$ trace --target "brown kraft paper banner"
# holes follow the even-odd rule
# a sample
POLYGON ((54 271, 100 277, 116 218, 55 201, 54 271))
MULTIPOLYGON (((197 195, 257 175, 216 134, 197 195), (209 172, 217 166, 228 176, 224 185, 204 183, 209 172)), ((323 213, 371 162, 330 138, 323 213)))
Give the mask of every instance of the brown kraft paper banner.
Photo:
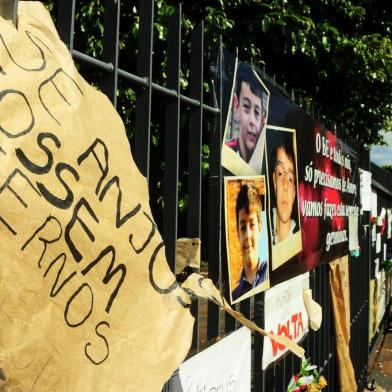
POLYGON ((330 263, 330 282, 332 297, 335 329, 336 333, 336 344, 338 368, 340 392, 351 392, 357 390, 354 371, 351 360, 349 351, 350 333, 350 311, 349 282, 348 255, 341 258, 330 263))
MULTIPOLYGON (((6 378, 4 389, 8 392, 35 391, 77 392, 124 391, 159 391, 185 357, 190 347, 193 319, 189 311, 190 297, 177 283, 166 262, 162 240, 151 215, 146 181, 134 164, 122 122, 106 97, 88 85, 79 75, 65 46, 60 41, 49 14, 39 2, 19 2, 18 29, 0 17, 0 257, 0 367, 6 378)), ((232 310, 223 299, 223 308, 253 330, 267 334, 240 314, 232 310)), ((287 339, 266 334, 303 356, 303 350, 287 339)), ((220 293, 210 284, 207 291, 198 292, 204 297, 220 298, 220 293)), ((197 247, 192 259, 199 260, 197 247)))
POLYGON ((185 357, 190 347, 193 321, 183 294, 166 262, 163 243, 151 215, 146 181, 134 164, 122 121, 107 98, 86 83, 78 73, 65 46, 60 40, 48 13, 39 2, 19 2, 18 28, 0 18, 0 279, 0 366, 6 375, 6 391, 106 392, 111 391, 159 391, 185 357))

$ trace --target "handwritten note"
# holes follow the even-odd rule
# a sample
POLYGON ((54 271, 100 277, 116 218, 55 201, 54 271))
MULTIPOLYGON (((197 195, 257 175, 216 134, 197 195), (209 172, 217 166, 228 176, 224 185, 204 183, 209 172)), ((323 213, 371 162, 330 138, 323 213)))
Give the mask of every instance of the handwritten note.
MULTIPOLYGON (((303 297, 303 291, 309 288, 309 273, 305 273, 280 284, 267 291, 265 295, 265 329, 270 332, 280 337, 285 337, 291 339, 296 342, 300 341, 308 331, 308 316, 303 297)), ((287 352, 286 346, 277 341, 264 338, 264 345, 262 361, 262 368, 266 369, 268 365, 272 363, 281 357, 287 352)))

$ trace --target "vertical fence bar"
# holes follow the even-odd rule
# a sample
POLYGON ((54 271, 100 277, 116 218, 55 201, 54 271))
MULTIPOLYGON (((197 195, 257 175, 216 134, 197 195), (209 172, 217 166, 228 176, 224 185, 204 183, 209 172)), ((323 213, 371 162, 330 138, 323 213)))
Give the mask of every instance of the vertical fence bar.
MULTIPOLYGON (((221 270, 221 276, 222 286, 221 291, 222 289, 223 294, 226 298, 230 298, 231 292, 230 294, 229 284, 224 284, 229 281, 229 277, 227 265, 228 265, 227 250, 227 246, 224 234, 223 236, 224 239, 221 245, 221 265, 224 266, 221 270)), ((224 323, 224 333, 227 334, 234 331, 238 323, 232 316, 225 312, 222 318, 221 323, 222 328, 222 320, 224 323)), ((225 215, 225 201, 222 205, 221 213, 223 218, 225 215)), ((237 304, 233 306, 235 310, 239 310, 241 304, 237 304)), ((227 235, 225 226, 221 232, 227 235)))
MULTIPOLYGON (((318 365, 323 368, 324 368, 326 361, 328 357, 329 349, 327 342, 328 344, 328 336, 329 332, 327 328, 326 329, 326 324, 324 320, 321 324, 322 331, 323 335, 323 347, 321 355, 321 360, 319 364, 318 365)), ((324 310, 328 305, 328 297, 327 293, 328 287, 328 265, 324 265, 323 284, 323 289, 322 296, 323 300, 322 305, 324 310)))
MULTIPOLYGON (((363 214, 362 224, 363 224, 362 228, 366 227, 366 231, 364 228, 364 234, 359 237, 363 239, 361 246, 361 258, 363 261, 365 273, 366 284, 365 287, 368 297, 367 304, 365 307, 365 319, 367 320, 366 337, 367 337, 366 344, 366 370, 367 368, 367 361, 370 355, 369 334, 370 334, 369 327, 370 305, 370 297, 369 299, 370 291, 371 267, 371 240, 370 217, 370 212, 365 211, 363 214)), ((369 151, 367 151, 361 146, 361 153, 362 161, 361 168, 367 171, 370 171, 370 158, 369 151)))
POLYGON ((250 318, 251 314, 251 305, 250 298, 243 300, 240 304, 240 310, 243 315, 248 318, 250 318))
POLYGON ((134 155, 135 163, 142 174, 146 177, 149 183, 150 153, 150 136, 151 114, 152 78, 153 48, 153 35, 154 13, 154 0, 140 0, 139 7, 139 28, 138 43, 137 66, 137 72, 138 76, 147 78, 149 84, 139 93, 137 93, 137 98, 135 112, 135 134, 134 155))
POLYGON ((163 236, 166 248, 166 255, 170 268, 175 272, 177 230, 178 204, 178 179, 179 157, 179 139, 180 117, 180 75, 181 53, 181 3, 174 14, 170 16, 168 26, 168 74, 167 87, 177 92, 177 96, 171 99, 166 107, 165 120, 165 168, 164 191, 164 219, 163 236))
MULTIPOLYGON (((208 238, 209 238, 208 247, 208 274, 215 284, 219 282, 219 288, 221 289, 220 279, 221 275, 221 232, 222 228, 221 224, 222 220, 222 180, 221 157, 222 129, 222 67, 223 55, 222 38, 220 38, 219 51, 219 61, 217 65, 217 69, 219 76, 219 81, 218 85, 219 93, 219 105, 220 111, 216 119, 216 123, 210 135, 210 160, 209 195, 208 238)), ((208 306, 207 333, 207 340, 219 336, 219 331, 220 319, 218 306, 209 301, 208 306)))
POLYGON ((289 352, 288 352, 285 357, 284 364, 285 373, 284 374, 284 387, 286 387, 289 383, 292 376, 297 370, 293 370, 293 353, 289 352))
POLYGON ((102 86, 102 90, 109 98, 115 108, 117 103, 118 60, 119 36, 120 12, 120 0, 105 0, 104 26, 103 49, 103 61, 104 61, 112 65, 112 70, 108 73, 104 75, 102 86))
MULTIPOLYGON (((354 369, 355 379, 357 380, 356 358, 355 347, 356 333, 355 335, 356 319, 355 315, 356 309, 356 299, 354 296, 350 296, 350 340, 349 344, 350 356, 352 360, 352 364, 354 369)), ((350 293, 353 292, 354 286, 354 278, 355 280, 354 274, 355 270, 354 269, 354 265, 351 263, 349 263, 349 283, 350 293)))
MULTIPOLYGON (((225 316, 225 330, 224 328, 225 334, 226 334, 235 330, 236 326, 236 320, 230 315, 226 313, 225 312, 224 318, 225 316)), ((239 306, 236 306, 236 311, 238 307, 239 306)))
POLYGON ((287 388, 284 384, 284 361, 285 360, 281 359, 274 363, 274 391, 277 392, 283 391, 287 388))
MULTIPOLYGON (((322 307, 324 307, 324 303, 321 301, 323 300, 322 295, 322 280, 325 279, 324 275, 324 271, 328 272, 324 266, 323 264, 322 266, 318 266, 316 269, 316 278, 317 294, 316 298, 317 303, 321 304, 322 307)), ((322 326, 318 332, 317 330, 316 337, 316 344, 313 357, 312 359, 317 365, 319 367, 322 361, 322 350, 321 348, 323 344, 322 337, 322 326)))
MULTIPOLYGON (((253 378, 254 390, 260 392, 263 390, 267 371, 262 372, 262 358, 264 338, 258 333, 254 335, 253 365, 253 378)), ((254 301, 254 320, 256 324, 262 328, 264 328, 264 305, 265 293, 263 292, 256 295, 254 301)))
MULTIPOLYGON (((320 283, 319 281, 320 289, 320 304, 324 310, 326 306, 325 290, 324 290, 328 275, 328 266, 329 265, 325 264, 320 267, 320 283)), ((325 326, 323 322, 318 332, 319 338, 319 348, 318 353, 319 355, 317 359, 317 364, 319 367, 323 367, 325 352, 325 326)))
MULTIPOLYGON (((310 331, 309 344, 309 350, 308 355, 312 358, 314 358, 315 349, 316 345, 316 332, 312 331, 310 331)), ((311 288, 316 302, 318 301, 316 289, 316 269, 313 269, 310 273, 310 286, 311 288)))
MULTIPOLYGON (((203 60, 204 56, 204 24, 203 22, 192 32, 191 43, 191 60, 190 83, 190 97, 199 101, 201 105, 193 110, 190 116, 189 125, 189 139, 188 180, 188 200, 187 223, 187 235, 191 238, 201 238, 201 189, 202 185, 201 181, 202 149, 203 115, 203 74, 204 64, 203 60)), ((200 340, 199 331, 199 299, 192 302, 191 312, 195 318, 192 347, 199 347, 200 340)))
POLYGON ((331 315, 331 299, 329 279, 329 271, 327 266, 326 279, 327 282, 326 287, 326 308, 323 314, 323 322, 325 325, 326 334, 325 332, 326 346, 326 357, 324 358, 325 362, 326 372, 326 378, 328 382, 332 373, 330 372, 332 357, 329 356, 332 354, 331 345, 331 331, 332 329, 330 313, 331 315))
POLYGON ((75 6, 75 0, 58 0, 57 5, 57 28, 59 35, 61 39, 66 45, 72 54, 73 47, 74 35, 75 6))
POLYGON ((17 23, 18 2, 18 0, 1 0, 0 3, 0 14, 3 18, 7 20, 11 20, 16 27, 17 23))

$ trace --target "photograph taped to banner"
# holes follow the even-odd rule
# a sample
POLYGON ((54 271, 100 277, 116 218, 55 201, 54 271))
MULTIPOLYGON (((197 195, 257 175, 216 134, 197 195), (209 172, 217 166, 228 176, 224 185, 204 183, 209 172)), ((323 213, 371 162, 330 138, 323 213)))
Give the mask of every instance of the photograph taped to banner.
POLYGON ((299 253, 302 249, 301 224, 299 214, 297 152, 296 143, 295 130, 280 127, 268 126, 266 136, 267 170, 269 182, 269 213, 270 229, 272 248, 272 270, 274 270, 294 256, 299 253))
POLYGON ((225 177, 225 211, 226 233, 227 253, 231 302, 233 304, 269 288, 269 269, 268 234, 265 207, 266 185, 264 176, 249 176, 247 177, 225 177))
POLYGON ((237 58, 236 64, 227 117, 223 141, 222 152, 222 166, 235 175, 256 175, 261 173, 264 150, 266 125, 268 119, 269 91, 257 74, 249 65, 239 62, 237 58))

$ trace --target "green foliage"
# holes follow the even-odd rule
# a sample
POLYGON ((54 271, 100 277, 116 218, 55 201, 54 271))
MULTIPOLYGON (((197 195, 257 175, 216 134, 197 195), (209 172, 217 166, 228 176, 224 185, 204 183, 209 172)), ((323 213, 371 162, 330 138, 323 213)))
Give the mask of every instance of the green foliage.
POLYGON ((383 169, 387 171, 392 173, 392 165, 386 165, 382 166, 383 169))
MULTIPOLYGON (((188 1, 182 4, 182 63, 180 84, 183 92, 188 94, 190 35, 195 27, 204 19, 206 65, 210 64, 208 56, 221 36, 226 48, 234 54, 238 47, 239 59, 261 67, 266 66, 267 73, 276 75, 277 81, 301 93, 304 108, 309 110, 315 104, 326 118, 335 123, 340 131, 361 143, 369 145, 383 142, 379 130, 392 131, 392 17, 392 1, 386 0, 212 0, 196 2, 188 1)), ((105 0, 77 0, 76 5, 75 36, 74 45, 76 49, 99 59, 103 56, 104 10, 105 0)), ((177 0, 155 0, 153 82, 165 85, 167 78, 167 22, 178 6, 177 0)), ((133 0, 121 3, 120 46, 119 66, 136 73, 137 38, 139 31, 139 3, 133 0)), ((120 82, 118 96, 118 109, 124 121, 128 135, 131 140, 134 132, 136 93, 126 82, 120 82)), ((161 112, 153 121, 151 132, 153 161, 152 168, 158 179, 163 178, 164 170, 161 164, 163 160, 163 119, 161 112)), ((180 210, 184 211, 187 205, 186 192, 186 170, 181 170, 180 210)), ((202 152, 202 165, 203 177, 208 171, 209 148, 204 144, 202 152)), ((161 200, 163 184, 157 180, 151 190, 154 200, 161 200)), ((100 84, 103 74, 84 71, 89 81, 96 85, 100 84)), ((45 0, 45 5, 55 15, 55 1, 45 0)), ((204 88, 207 102, 210 86, 206 82, 204 88)), ((187 129, 186 119, 182 117, 181 124, 187 129)), ((207 72, 204 80, 210 80, 207 72)))
POLYGON ((392 272, 392 259, 388 259, 381 262, 380 269, 385 271, 386 272, 392 272))
MULTIPOLYGON (((335 122, 340 131, 361 142, 369 145, 382 142, 379 130, 392 131, 392 18, 392 2, 368 0, 268 0, 263 1, 241 0, 210 0, 198 2, 184 2, 182 20, 183 54, 189 50, 189 35, 201 19, 205 22, 206 52, 210 51, 220 34, 226 47, 233 52, 238 48, 240 59, 260 66, 266 64, 267 72, 276 74, 278 82, 285 83, 291 88, 298 90, 307 101, 315 103, 329 120, 335 122)), ((75 39, 79 50, 98 58, 102 56, 104 0, 81 0, 76 8, 75 39)), ((167 75, 166 40, 167 36, 167 18, 175 12, 177 1, 169 0, 156 0, 155 5, 154 32, 155 36, 154 75, 157 82, 165 83, 167 75)), ((135 64, 136 40, 139 26, 138 7, 135 1, 122 5, 120 41, 120 55, 124 64, 135 64)), ((181 86, 185 91, 188 87, 189 67, 186 60, 181 70, 181 86)), ((46 1, 48 8, 53 11, 53 1, 46 1)), ((128 112, 124 109, 121 114, 128 116, 128 112)))
POLYGON ((300 91, 318 105, 326 117, 337 124, 339 129, 360 142, 368 144, 378 143, 383 139, 379 134, 379 130, 391 131, 392 108, 391 104, 392 90, 392 77, 391 2, 386 1, 314 0, 272 0, 260 2, 239 0, 225 2, 224 10, 231 27, 224 29, 214 27, 214 34, 222 33, 227 46, 233 50, 237 46, 239 50, 239 58, 256 64, 265 63, 268 72, 277 74, 277 80, 300 91))

